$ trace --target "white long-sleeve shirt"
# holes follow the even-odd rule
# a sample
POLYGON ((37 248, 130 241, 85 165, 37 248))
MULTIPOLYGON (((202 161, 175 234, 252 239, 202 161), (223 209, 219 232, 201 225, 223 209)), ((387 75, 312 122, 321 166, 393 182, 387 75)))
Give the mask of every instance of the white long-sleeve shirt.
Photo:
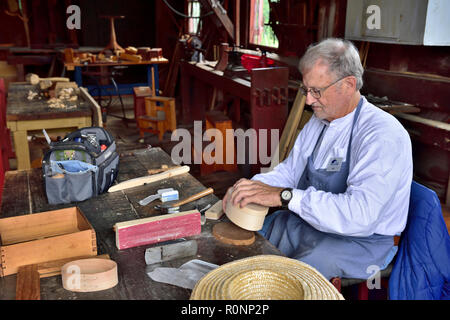
POLYGON ((320 231, 351 236, 369 236, 375 233, 383 235, 395 235, 403 231, 407 218, 413 167, 411 143, 408 133, 395 117, 371 104, 363 97, 360 114, 354 127, 348 180, 346 193, 336 194, 317 190, 313 187, 309 187, 305 190, 296 189, 307 162, 307 158, 311 155, 324 124, 328 125, 324 133, 322 142, 314 160, 314 169, 325 169, 332 156, 345 158, 355 111, 331 122, 320 120, 313 115, 297 137, 295 144, 288 157, 270 172, 256 175, 251 178, 273 186, 294 188, 293 195, 288 207, 311 225, 320 231))

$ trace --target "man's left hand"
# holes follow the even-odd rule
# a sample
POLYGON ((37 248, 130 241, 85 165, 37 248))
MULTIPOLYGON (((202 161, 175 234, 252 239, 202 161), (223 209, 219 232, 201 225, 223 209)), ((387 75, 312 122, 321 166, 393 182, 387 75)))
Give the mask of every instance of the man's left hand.
POLYGON ((245 206, 250 203, 253 203, 269 207, 274 207, 281 206, 280 192, 284 189, 282 188, 270 186, 259 181, 253 180, 243 179, 238 180, 232 188, 231 201, 236 207, 239 203, 241 208, 245 206))

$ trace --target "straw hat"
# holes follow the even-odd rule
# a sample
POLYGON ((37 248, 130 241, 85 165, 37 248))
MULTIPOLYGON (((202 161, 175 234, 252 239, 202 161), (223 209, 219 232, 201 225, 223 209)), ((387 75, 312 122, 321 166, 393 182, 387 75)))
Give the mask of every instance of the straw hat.
POLYGON ((314 268, 297 260, 285 257, 273 255, 260 255, 227 263, 208 273, 198 281, 192 292, 190 299, 195 300, 289 300, 343 300, 344 298, 328 280, 314 268))

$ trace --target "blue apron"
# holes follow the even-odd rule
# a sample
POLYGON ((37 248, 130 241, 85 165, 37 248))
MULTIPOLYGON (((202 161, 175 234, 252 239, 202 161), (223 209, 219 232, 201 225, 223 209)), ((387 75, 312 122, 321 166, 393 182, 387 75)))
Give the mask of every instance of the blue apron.
MULTIPOLYGON (((392 258, 393 237, 375 234, 368 237, 361 237, 343 236, 319 231, 310 225, 296 214, 288 210, 281 210, 269 215, 261 233, 282 252, 287 256, 304 262, 314 267, 328 279, 334 277, 366 279, 373 275, 373 271, 377 266, 381 271, 392 258)), ((307 164, 298 184, 297 189, 305 190, 310 186, 323 191, 337 194, 346 192, 349 168, 353 130, 354 125, 358 119, 363 101, 361 97, 355 112, 350 135, 350 140, 348 145, 346 159, 332 171, 325 169, 314 169, 313 160, 321 142, 325 127, 322 130, 312 154, 307 158, 307 164)))

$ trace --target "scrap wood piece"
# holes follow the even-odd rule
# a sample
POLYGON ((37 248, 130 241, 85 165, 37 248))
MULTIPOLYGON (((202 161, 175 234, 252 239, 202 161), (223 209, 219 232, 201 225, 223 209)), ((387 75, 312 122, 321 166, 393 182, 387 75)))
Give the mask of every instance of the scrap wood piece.
POLYGON ((189 172, 190 168, 189 166, 181 166, 156 174, 140 177, 128 180, 115 185, 109 188, 108 192, 113 192, 126 189, 143 185, 155 182, 173 177, 179 175, 189 172))
POLYGON ((38 271, 38 267, 36 263, 32 265, 28 265, 19 267, 19 270, 17 275, 16 286, 16 300, 40 300, 40 279, 38 271))
POLYGON ((114 227, 116 235, 116 245, 119 250, 149 244, 178 239, 184 237, 200 234, 201 230, 201 215, 199 211, 195 210, 190 211, 161 215, 148 218, 138 219, 125 222, 116 223, 114 227))
POLYGON ((220 200, 217 202, 210 208, 205 212, 205 216, 207 219, 218 220, 224 213, 222 205, 222 200, 220 200))
POLYGON ((120 59, 135 62, 140 62, 142 61, 142 57, 140 55, 130 54, 129 54, 122 52, 120 54, 120 59))

